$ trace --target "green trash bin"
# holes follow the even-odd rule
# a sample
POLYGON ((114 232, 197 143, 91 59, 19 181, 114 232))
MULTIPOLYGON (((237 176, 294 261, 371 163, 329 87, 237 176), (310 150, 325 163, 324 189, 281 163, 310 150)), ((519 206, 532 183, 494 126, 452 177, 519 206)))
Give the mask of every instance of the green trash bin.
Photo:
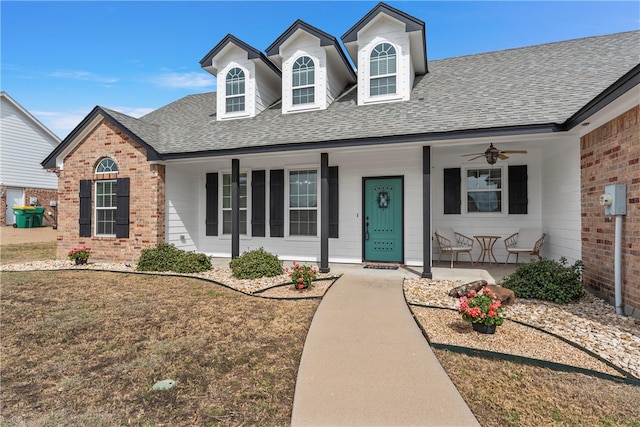
POLYGON ((44 207, 35 207, 35 208, 32 212, 32 227, 42 227, 43 223, 43 219, 44 207))
POLYGON ((33 216, 35 209, 28 207, 19 207, 13 206, 13 212, 15 216, 16 220, 13 227, 22 228, 31 228, 33 225, 33 216))

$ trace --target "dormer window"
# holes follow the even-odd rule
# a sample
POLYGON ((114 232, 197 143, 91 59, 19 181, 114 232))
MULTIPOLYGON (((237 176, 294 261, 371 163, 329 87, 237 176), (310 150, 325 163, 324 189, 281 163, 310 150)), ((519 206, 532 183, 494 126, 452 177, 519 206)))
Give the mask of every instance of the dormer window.
POLYGON ((396 94, 396 74, 397 70, 396 61, 396 50, 390 43, 382 43, 373 48, 370 58, 370 96, 374 96, 392 94, 396 94))
POLYGON ((315 66, 313 61, 309 56, 304 56, 297 59, 294 64, 292 70, 293 105, 306 104, 315 102, 315 66))
POLYGON ((228 113, 245 111, 245 73, 240 68, 236 67, 228 71, 226 78, 226 112, 228 113))

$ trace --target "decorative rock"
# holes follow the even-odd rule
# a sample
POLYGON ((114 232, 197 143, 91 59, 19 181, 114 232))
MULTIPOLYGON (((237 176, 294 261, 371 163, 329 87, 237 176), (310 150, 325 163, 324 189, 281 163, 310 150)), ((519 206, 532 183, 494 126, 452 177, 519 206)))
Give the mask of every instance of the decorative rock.
POLYGON ((452 297, 458 298, 462 296, 467 296, 471 290, 478 291, 484 287, 487 286, 487 282, 484 280, 478 280, 476 281, 467 283, 456 287, 450 290, 448 295, 452 297))
POLYGON ((515 302, 515 295, 513 291, 498 285, 488 285, 485 287, 489 289, 496 294, 497 298, 501 301, 504 306, 513 305, 515 302))

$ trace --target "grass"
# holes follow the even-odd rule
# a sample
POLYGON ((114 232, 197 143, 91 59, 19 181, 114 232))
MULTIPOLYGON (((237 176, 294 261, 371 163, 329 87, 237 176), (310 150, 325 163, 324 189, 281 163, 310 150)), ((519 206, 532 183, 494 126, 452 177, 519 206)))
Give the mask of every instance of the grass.
POLYGON ((490 360, 453 353, 445 350, 434 350, 438 359, 483 427, 537 426, 619 426, 640 427, 640 387, 634 386, 574 373, 559 372, 540 367, 528 366, 506 361, 490 360))
POLYGON ((25 262, 39 260, 53 260, 56 256, 56 241, 51 242, 24 243, 20 244, 9 244, 0 246, 0 264, 25 262))
MULTIPOLYGON (((2 338, 0 342, 2 390, 0 426, 103 426, 126 425, 150 426, 289 425, 298 365, 306 334, 317 305, 316 301, 277 301, 249 297, 206 282, 186 278, 80 271, 48 272, 0 272, 2 338), (149 391, 156 380, 175 379, 178 385, 169 391, 149 391)), ((503 361, 482 359, 436 350, 436 355, 482 426, 617 426, 640 427, 640 388, 573 373, 564 373, 503 361)), ((21 261, 53 258, 54 247, 40 244, 2 245, 3 263, 8 256, 21 261)))
POLYGON ((51 425, 61 423, 65 425, 287 425, 290 419, 297 369, 307 330, 318 303, 314 301, 275 301, 250 297, 195 279, 83 271, 59 272, 3 272, 0 276, 2 283, 2 425, 51 425), (169 391, 149 391, 155 381, 174 378, 178 385, 169 391))

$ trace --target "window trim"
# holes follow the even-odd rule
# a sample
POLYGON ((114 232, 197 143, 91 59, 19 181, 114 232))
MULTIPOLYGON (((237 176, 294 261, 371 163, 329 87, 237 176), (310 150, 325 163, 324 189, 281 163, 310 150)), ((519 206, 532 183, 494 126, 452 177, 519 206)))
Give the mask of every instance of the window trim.
POLYGON ((373 100, 379 100, 399 97, 400 94, 398 90, 398 70, 399 66, 398 59, 398 47, 394 44, 386 40, 374 45, 368 53, 367 98, 373 100), (395 71, 392 73, 376 74, 375 77, 372 73, 372 57, 377 48, 385 44, 390 46, 390 48, 394 50, 395 62, 395 71), (391 77, 395 77, 395 92, 390 93, 371 95, 372 83, 374 80, 378 80, 391 77))
POLYGON ((94 230, 93 235, 96 237, 116 237, 117 211, 117 196, 118 198, 117 183, 118 183, 117 179, 106 179, 104 180, 96 180, 94 183, 93 208, 92 210, 95 218, 94 223, 94 230), (114 192, 112 186, 112 197, 115 204, 109 207, 99 207, 98 204, 98 185, 103 183, 111 182, 117 186, 114 192), (108 210, 113 211, 113 234, 106 234, 98 233, 98 226, 99 220, 98 211, 106 211, 108 210))
POLYGON ((234 65, 228 69, 225 73, 224 86, 225 90, 224 95, 224 108, 225 116, 243 115, 247 113, 247 71, 238 65, 234 65), (242 94, 236 94, 230 95, 227 90, 227 87, 229 83, 229 77, 232 71, 236 71, 234 70, 239 70, 242 74, 243 82, 243 90, 242 94), (228 111, 227 101, 232 98, 242 98, 243 102, 243 109, 234 111, 228 111))
POLYGON ((320 171, 318 165, 309 165, 307 166, 301 165, 293 168, 289 168, 285 169, 285 236, 290 239, 294 239, 307 240, 311 239, 318 240, 321 238, 321 187, 320 171), (290 214, 292 210, 290 196, 290 177, 292 172, 304 172, 304 171, 316 173, 316 207, 303 209, 293 208, 299 210, 316 210, 316 235, 303 235, 291 234, 291 216, 290 214))
POLYGON ((314 58, 306 54, 303 54, 294 60, 291 69, 291 104, 292 108, 302 108, 316 105, 316 75, 317 75, 316 71, 317 67, 314 58), (313 74, 313 80, 311 84, 307 84, 301 85, 296 86, 294 82, 294 74, 298 61, 302 60, 307 59, 310 61, 305 64, 306 69, 306 73, 309 73, 309 68, 308 66, 309 62, 312 64, 311 70, 313 74), (313 89, 313 99, 311 102, 297 103, 295 101, 295 90, 309 89, 309 88, 313 89))
POLYGON ((481 164, 471 165, 466 165, 461 168, 461 189, 462 215, 475 217, 482 216, 508 216, 508 176, 506 172, 508 164, 504 163, 498 166, 494 165, 486 167, 481 164), (470 212, 468 204, 469 191, 468 184, 468 171, 473 170, 483 170, 481 169, 494 170, 500 170, 501 187, 497 190, 486 190, 486 192, 491 191, 499 191, 501 196, 500 201, 501 211, 479 212, 470 212))
POLYGON ((119 170, 118 171, 118 166, 117 164, 112 158, 108 157, 103 157, 96 165, 94 172, 96 175, 113 174, 117 174, 119 170), (114 170, 104 171, 98 171, 98 169, 105 161, 109 161, 113 164, 109 166, 115 167, 115 169, 114 170))

